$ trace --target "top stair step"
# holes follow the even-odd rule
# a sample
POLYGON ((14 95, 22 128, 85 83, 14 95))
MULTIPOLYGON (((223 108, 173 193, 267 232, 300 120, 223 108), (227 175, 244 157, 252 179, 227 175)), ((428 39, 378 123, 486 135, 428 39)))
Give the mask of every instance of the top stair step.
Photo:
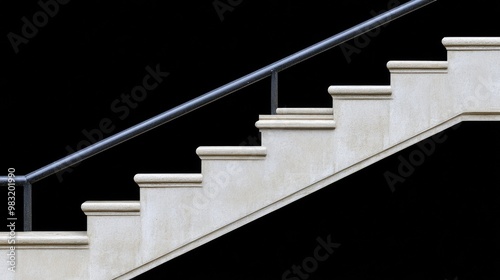
POLYGON ((500 37, 446 37, 442 39, 442 43, 448 51, 481 51, 500 50, 500 37))

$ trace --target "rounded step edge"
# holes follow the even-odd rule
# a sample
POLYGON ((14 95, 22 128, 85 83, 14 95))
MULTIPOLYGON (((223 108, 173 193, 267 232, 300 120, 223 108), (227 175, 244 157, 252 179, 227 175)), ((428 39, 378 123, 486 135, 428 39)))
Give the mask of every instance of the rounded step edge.
POLYGON ((310 120, 298 119, 266 119, 257 121, 255 125, 259 130, 268 129, 295 130, 328 130, 335 129, 336 124, 332 117, 327 120, 322 120, 314 119, 310 120))
POLYGON ((273 115, 259 115, 259 120, 333 120, 333 108, 277 108, 277 114, 273 115))
POLYGON ((448 61, 390 61, 386 64, 391 73, 448 73, 448 61))
POLYGON ((333 114, 331 115, 281 115, 275 114, 277 115, 259 115, 259 120, 332 120, 333 118, 333 114))
POLYGON ((446 37, 442 39, 442 43, 448 51, 483 51, 500 50, 500 37, 446 37))
MULTIPOLYGON (((15 239, 15 245, 16 249, 41 249, 39 248, 48 249, 87 249, 89 244, 89 239, 86 231, 67 231, 61 232, 57 231, 53 232, 43 231, 33 231, 29 232, 16 232, 15 239)), ((0 233, 0 249, 8 248, 13 245, 8 243, 11 238, 8 232, 0 233)))
POLYGON ((82 204, 81 208, 84 213, 88 216, 136 216, 140 215, 140 201, 87 201, 82 204))
POLYGON ((383 100, 387 99, 391 99, 392 91, 391 86, 331 86, 327 89, 333 99, 340 100, 347 100, 370 99, 379 99, 383 100))
POLYGON ((254 147, 250 146, 202 146, 197 148, 196 152, 200 159, 205 160, 262 160, 266 158, 267 152, 266 147, 258 146, 254 147))
POLYGON ((276 112, 278 116, 279 115, 333 115, 333 109, 331 108, 277 108, 276 112))
POLYGON ((179 174, 152 174, 136 174, 134 177, 134 181, 138 184, 140 188, 202 188, 202 181, 203 177, 202 174, 194 174, 189 173, 179 174))

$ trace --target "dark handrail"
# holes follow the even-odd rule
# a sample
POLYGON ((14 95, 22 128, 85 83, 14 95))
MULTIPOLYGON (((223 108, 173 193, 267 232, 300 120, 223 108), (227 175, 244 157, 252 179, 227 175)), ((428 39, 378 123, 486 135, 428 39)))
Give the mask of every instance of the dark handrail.
MULTIPOLYGON (((404 15, 414 11, 426 5, 436 1, 437 0, 413 0, 399 6, 324 40, 260 69, 211 91, 158 115, 102 140, 32 172, 25 176, 26 183, 31 184, 65 169, 77 163, 89 158, 114 146, 122 143, 150 130, 197 109, 214 101, 272 75, 273 111, 277 105, 277 77, 279 72, 354 38, 404 15)), ((7 185, 7 177, 3 175, 0 179, 0 185, 7 185)))

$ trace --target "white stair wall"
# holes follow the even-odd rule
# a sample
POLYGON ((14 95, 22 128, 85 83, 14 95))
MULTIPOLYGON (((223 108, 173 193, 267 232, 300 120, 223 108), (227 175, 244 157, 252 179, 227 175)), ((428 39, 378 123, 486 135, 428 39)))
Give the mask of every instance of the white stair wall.
MULTIPOLYGON (((448 51, 448 61, 392 61, 387 64, 391 77, 391 84, 387 86, 331 86, 328 90, 333 99, 333 108, 280 108, 277 115, 260 117, 256 124, 262 135, 262 147, 201 147, 196 150, 201 160, 202 174, 138 174, 134 178, 140 188, 140 202, 86 202, 81 206, 88 217, 87 233, 18 233, 18 272, 5 275, 9 279, 128 279, 154 267, 309 194, 462 121, 470 120, 489 121, 500 121, 500 38, 446 38, 442 41, 448 51), (50 275, 44 270, 49 264, 52 269, 50 275)), ((0 238, 0 253, 4 258, 8 251, 7 234, 1 233, 0 238)))

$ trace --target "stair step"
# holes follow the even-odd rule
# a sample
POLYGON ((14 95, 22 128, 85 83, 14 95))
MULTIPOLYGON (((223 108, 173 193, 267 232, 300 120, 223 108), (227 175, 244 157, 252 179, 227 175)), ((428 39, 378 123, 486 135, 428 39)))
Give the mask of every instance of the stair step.
POLYGON ((277 115, 260 115, 258 123, 256 121, 256 127, 260 129, 331 129, 335 128, 335 123, 333 120, 333 108, 277 108, 277 115))
POLYGON ((202 187, 202 180, 203 178, 202 174, 189 174, 138 174, 134 176, 134 181, 142 188, 197 188, 202 187))
POLYGON ((213 146, 206 146, 197 148, 196 152, 200 159, 205 160, 260 160, 265 158, 267 154, 267 148, 259 146, 257 147, 227 146, 219 146, 221 147, 213 146))
POLYGON ((276 111, 278 115, 333 115, 333 109, 331 108, 277 108, 277 111, 276 111))
POLYGON ((258 120, 333 120, 333 108, 277 108, 277 115, 260 115, 258 120))
POLYGON ((388 61, 387 66, 391 73, 447 73, 448 69, 448 61, 388 61))
POLYGON ((260 129, 335 129, 335 121, 331 120, 273 120, 260 120, 256 122, 256 127, 260 129))
POLYGON ((366 99, 391 99, 392 90, 390 86, 331 86, 327 89, 333 99, 341 100, 366 99))
POLYGON ((446 37, 442 39, 442 43, 448 51, 452 50, 453 51, 471 51, 494 50, 500 50, 500 37, 446 37))
POLYGON ((333 114, 331 115, 261 115, 259 116, 259 120, 332 120, 333 118, 333 114))
POLYGON ((87 201, 82 204, 81 208, 87 216, 136 216, 140 215, 140 201, 87 201))
MULTIPOLYGON (((80 248, 87 248, 89 243, 89 239, 86 231, 76 231, 54 232, 48 232, 35 231, 31 232, 16 232, 15 241, 15 246, 19 248, 24 248, 28 249, 37 248, 45 248, 49 249, 54 248, 63 249, 80 248)), ((3 233, 0 237, 0 247, 9 247, 8 242, 9 236, 3 233)))

